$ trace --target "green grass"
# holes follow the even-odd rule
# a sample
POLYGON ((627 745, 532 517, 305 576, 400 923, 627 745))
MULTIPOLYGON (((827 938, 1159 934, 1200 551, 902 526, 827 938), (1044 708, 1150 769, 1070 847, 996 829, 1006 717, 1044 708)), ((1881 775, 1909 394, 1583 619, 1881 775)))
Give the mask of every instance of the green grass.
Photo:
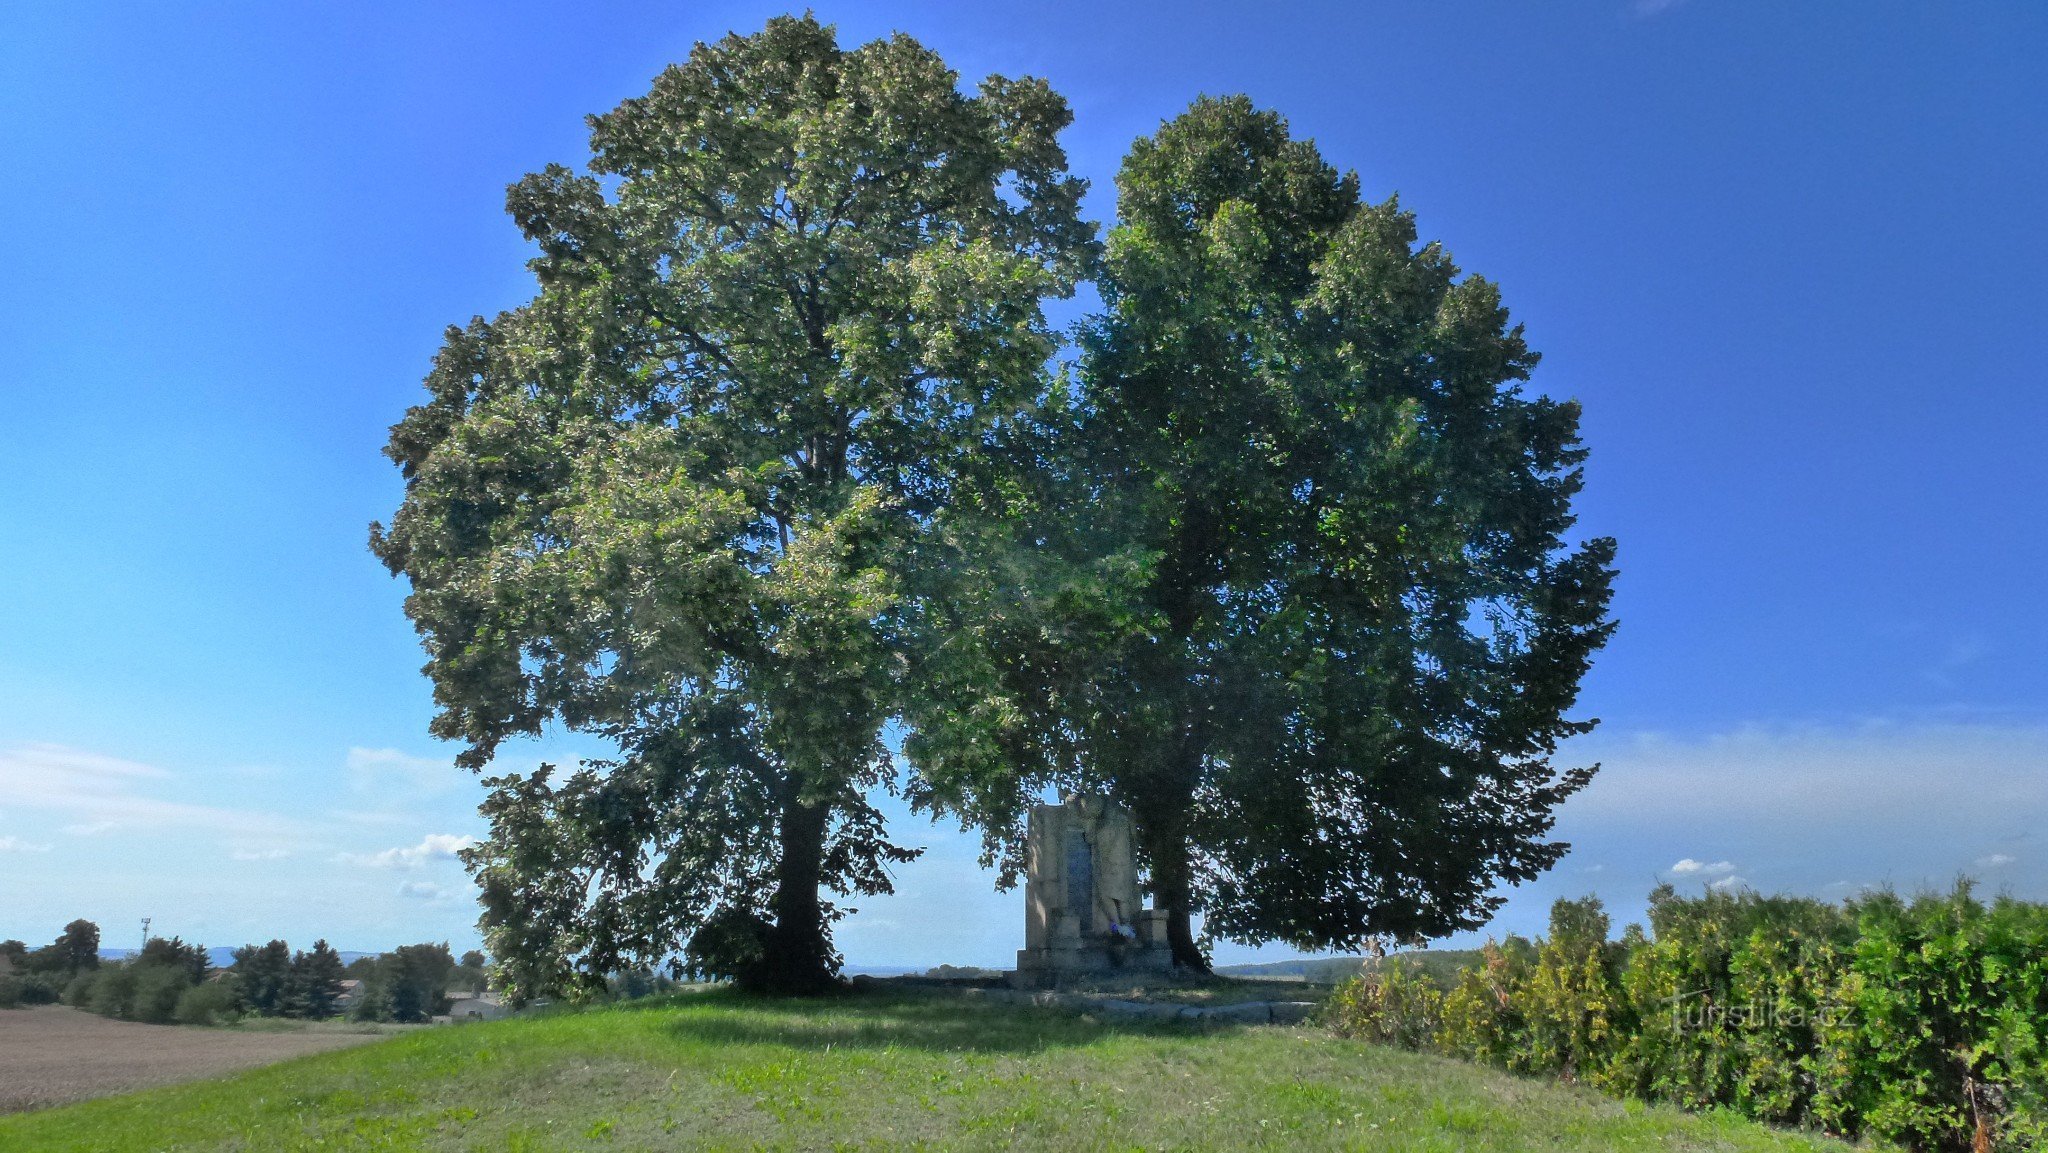
POLYGON ((0 1150, 149 1150, 966 1149, 1755 1150, 1846 1149, 1820 1138, 1771 1131, 1728 1116, 1690 1116, 1449 1061, 1339 1040, 1317 1030, 1112 1024, 1080 1016, 931 996, 872 994, 825 1002, 751 1001, 720 992, 583 1012, 566 1012, 415 1032, 230 1077, 0 1119, 0 1150))

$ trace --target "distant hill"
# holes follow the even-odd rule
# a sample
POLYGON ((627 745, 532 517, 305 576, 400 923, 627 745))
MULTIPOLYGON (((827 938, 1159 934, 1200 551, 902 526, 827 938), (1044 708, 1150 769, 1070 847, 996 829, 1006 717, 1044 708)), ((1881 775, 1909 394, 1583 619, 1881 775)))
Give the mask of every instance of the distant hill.
MULTIPOLYGON (((1365 963, 1364 957, 1303 958, 1276 962, 1218 966, 1216 972, 1226 976, 1272 979, 1293 979, 1315 984, 1336 984, 1357 976, 1365 963)), ((1396 964, 1418 968, 1437 982, 1447 984, 1455 979, 1458 971, 1476 962, 1480 954, 1477 950, 1426 950, 1395 952, 1381 962, 1384 966, 1396 964)))
POLYGON ((1329 958, 1300 958, 1284 961, 1215 966, 1215 973, 1226 976, 1271 979, 1291 979, 1320 984, 1335 984, 1356 975, 1362 963, 1362 957, 1333 957, 1329 958))

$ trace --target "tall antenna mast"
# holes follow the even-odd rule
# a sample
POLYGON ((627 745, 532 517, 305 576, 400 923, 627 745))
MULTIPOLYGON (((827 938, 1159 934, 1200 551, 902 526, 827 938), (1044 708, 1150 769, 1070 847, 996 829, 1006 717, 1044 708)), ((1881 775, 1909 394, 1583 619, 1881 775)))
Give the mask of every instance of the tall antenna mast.
POLYGON ((150 916, 141 918, 143 945, 145 951, 149 938, 149 930, 152 920, 150 916))

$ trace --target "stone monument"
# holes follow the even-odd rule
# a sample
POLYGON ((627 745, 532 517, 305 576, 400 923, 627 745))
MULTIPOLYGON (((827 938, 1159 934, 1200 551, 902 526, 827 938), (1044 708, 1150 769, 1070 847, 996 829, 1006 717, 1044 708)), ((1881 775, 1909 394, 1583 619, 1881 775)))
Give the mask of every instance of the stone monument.
POLYGON ((1008 976, 1012 985, 1022 988, 1052 988, 1068 977, 1109 976, 1121 971, 1164 972, 1172 968, 1164 911, 1143 909, 1138 890, 1130 815, 1107 797, 1084 795, 1069 798, 1061 804, 1034 806, 1029 815, 1026 848, 1026 947, 1018 952, 1018 968, 1008 976))

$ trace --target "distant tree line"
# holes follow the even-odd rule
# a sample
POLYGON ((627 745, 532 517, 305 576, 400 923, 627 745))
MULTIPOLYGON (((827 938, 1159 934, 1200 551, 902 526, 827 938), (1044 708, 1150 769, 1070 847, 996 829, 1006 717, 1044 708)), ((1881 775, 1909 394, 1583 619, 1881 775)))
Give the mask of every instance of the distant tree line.
POLYGON ((486 988, 485 956, 475 949, 455 958, 446 943, 420 943, 346 962, 323 938, 309 950, 295 951, 282 939, 236 948, 229 967, 212 967, 206 947, 176 938, 148 938, 141 953, 123 961, 102 961, 99 955, 100 932, 93 922, 78 919, 52 944, 33 951, 17 940, 0 942, 0 957, 7 958, 0 974, 0 1009, 58 1002, 113 1018, 151 1023, 220 1024, 247 1016, 318 1020, 345 1017, 358 1021, 423 1022, 448 1011, 451 991, 478 992, 486 988))
POLYGON ((80 973, 99 967, 99 928, 92 922, 80 919, 66 925, 62 933, 51 945, 32 950, 19 940, 0 940, 0 1008, 53 1003, 59 1000, 67 984, 80 973))

